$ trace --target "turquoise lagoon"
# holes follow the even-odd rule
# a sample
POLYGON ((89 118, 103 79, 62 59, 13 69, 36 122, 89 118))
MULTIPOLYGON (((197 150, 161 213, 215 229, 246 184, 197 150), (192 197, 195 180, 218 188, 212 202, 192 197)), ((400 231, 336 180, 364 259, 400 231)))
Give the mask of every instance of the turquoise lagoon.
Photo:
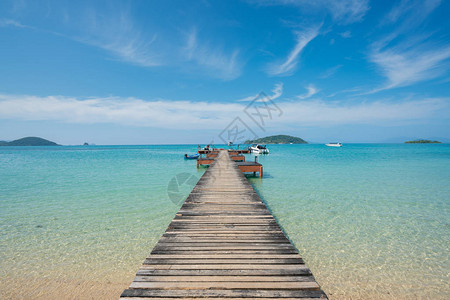
MULTIPOLYGON (((248 178, 305 259, 319 283, 332 299, 445 299, 449 298, 450 194, 450 145, 359 144, 347 144, 338 149, 316 144, 304 145, 269 145, 271 154, 257 157, 264 166, 264 178, 248 178)), ((200 178, 205 169, 197 170, 193 161, 183 159, 184 153, 195 153, 196 145, 156 145, 150 146, 26 147, 0 147, 0 298, 116 298, 131 281, 137 269, 165 229, 192 187, 188 185, 169 188, 178 198, 168 196, 169 182, 182 172, 200 178)))

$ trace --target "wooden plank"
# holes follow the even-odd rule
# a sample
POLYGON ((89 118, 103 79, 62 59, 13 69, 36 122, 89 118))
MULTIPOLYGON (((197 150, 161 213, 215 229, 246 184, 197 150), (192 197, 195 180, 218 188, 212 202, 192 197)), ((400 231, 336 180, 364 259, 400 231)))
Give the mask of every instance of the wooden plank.
POLYGON ((163 250, 153 249, 151 254, 208 254, 206 255, 215 254, 299 254, 295 249, 267 249, 263 250, 259 249, 255 250, 253 249, 249 250, 243 249, 221 250, 213 249, 215 250, 193 250, 195 251, 190 250, 186 251, 187 250, 169 249, 171 250, 165 249, 163 250))
POLYGON ((299 259, 254 259, 157 259, 152 258, 148 259, 145 259, 143 264, 170 264, 168 265, 176 264, 180 265, 185 264, 237 264, 241 265, 250 264, 304 264, 303 260, 299 259))
MULTIPOLYGON (((172 298, 158 297, 121 297, 122 300, 139 300, 150 299, 167 300, 182 299, 179 297, 175 297, 177 298, 171 297, 172 298)), ((251 298, 240 298, 232 297, 228 298, 214 297, 208 297, 208 299, 221 300, 248 300, 251 298)), ((275 298, 259 298, 251 297, 252 300, 272 300, 275 298)), ((182 297, 183 300, 193 300, 200 299, 197 297, 193 298, 191 297, 182 297)), ((300 298, 296 297, 298 298, 281 298, 284 300, 297 300, 300 298)), ((303 298, 303 297, 300 299, 305 300, 316 300, 319 298, 303 298)))
POLYGON ((222 269, 218 270, 214 269, 164 269, 142 268, 137 271, 137 276, 194 276, 255 276, 307 276, 312 275, 311 271, 305 266, 299 266, 294 269, 222 269))
POLYGON ((234 243, 272 243, 281 244, 281 243, 285 244, 289 240, 280 238, 278 239, 247 239, 249 238, 244 239, 240 239, 236 238, 232 239, 228 237, 220 239, 221 238, 214 238, 216 239, 210 238, 194 237, 192 238, 161 238, 159 242, 166 243, 175 243, 181 245, 184 243, 214 243, 231 241, 234 243))
POLYGON ((258 249, 265 248, 267 249, 288 248, 292 247, 292 245, 288 243, 274 243, 270 244, 266 243, 262 243, 259 241, 245 243, 241 243, 231 239, 227 242, 216 242, 200 243, 186 242, 182 244, 178 243, 162 242, 161 241, 157 243, 156 247, 176 247, 180 246, 187 247, 231 247, 235 246, 240 247, 258 247, 258 249))
POLYGON ((133 281, 130 286, 130 288, 141 289, 139 288, 154 289, 196 289, 253 289, 298 289, 318 289, 319 285, 315 281, 311 282, 217 282, 213 281, 201 282, 169 282, 171 281, 163 282, 141 282, 133 281))
POLYGON ((228 290, 210 290, 206 289, 198 290, 166 290, 144 289, 127 289, 122 293, 122 297, 171 297, 196 297, 201 298, 210 297, 208 298, 223 297, 227 298, 234 297, 251 298, 255 297, 272 298, 278 299, 285 298, 319 298, 326 299, 326 296, 324 292, 319 290, 305 290, 301 289, 293 290, 285 290, 281 289, 277 290, 263 290, 265 289, 257 290, 238 289, 228 290))
POLYGON ((149 265, 143 264, 140 268, 157 269, 174 269, 194 270, 199 269, 208 270, 249 270, 270 269, 272 270, 277 269, 281 270, 288 269, 296 269, 302 266, 301 264, 147 264, 149 265))
POLYGON ((204 255, 200 254, 200 255, 194 253, 190 255, 183 254, 185 255, 176 255, 152 254, 147 258, 168 259, 213 259, 211 258, 218 259, 226 259, 230 258, 239 259, 265 259, 263 258, 270 259, 278 259, 282 258, 301 259, 300 255, 296 254, 268 254, 270 255, 264 254, 230 254, 226 255, 222 254, 208 255, 204 255))
POLYGON ((174 249, 190 251, 201 250, 263 250, 276 249, 274 250, 283 249, 295 249, 292 245, 286 246, 285 247, 269 245, 263 245, 263 244, 259 246, 244 246, 240 245, 236 246, 221 246, 217 247, 211 246, 191 246, 187 247, 181 246, 176 246, 172 247, 166 246, 160 246, 156 245, 154 249, 161 250, 172 250, 174 249))
POLYGON ((218 275, 208 276, 161 276, 151 274, 146 276, 141 275, 135 276, 134 282, 186 282, 197 281, 206 282, 210 281, 219 282, 310 282, 314 281, 314 276, 266 276, 268 275, 260 276, 249 276, 231 275, 225 276, 223 275, 217 276, 218 275))

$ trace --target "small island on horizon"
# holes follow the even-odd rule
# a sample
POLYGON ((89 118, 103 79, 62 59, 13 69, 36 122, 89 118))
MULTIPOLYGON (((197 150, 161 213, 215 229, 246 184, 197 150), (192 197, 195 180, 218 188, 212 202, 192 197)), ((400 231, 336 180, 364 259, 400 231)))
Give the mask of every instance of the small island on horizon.
POLYGON ((0 141, 0 146, 60 146, 56 143, 42 138, 36 137, 27 137, 15 140, 14 140, 10 142, 2 141, 0 141))
POLYGON ((407 141, 404 143, 411 144, 438 144, 442 143, 442 142, 434 140, 435 141, 429 140, 422 139, 418 140, 407 141))
POLYGON ((272 135, 274 136, 269 136, 252 140, 247 140, 246 139, 245 144, 305 144, 309 143, 301 138, 287 135, 272 135))

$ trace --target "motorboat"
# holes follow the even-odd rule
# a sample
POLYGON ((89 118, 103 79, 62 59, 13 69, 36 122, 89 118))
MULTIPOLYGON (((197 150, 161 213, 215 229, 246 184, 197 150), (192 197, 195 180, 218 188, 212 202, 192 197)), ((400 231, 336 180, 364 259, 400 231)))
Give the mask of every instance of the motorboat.
POLYGON ((342 147, 342 144, 340 143, 335 142, 331 143, 325 144, 326 146, 331 147, 342 147))
POLYGON ((269 149, 265 146, 267 145, 253 144, 248 148, 250 153, 261 154, 269 154, 269 149))
POLYGON ((199 154, 190 155, 186 154, 184 156, 185 159, 195 159, 195 160, 199 158, 199 154))

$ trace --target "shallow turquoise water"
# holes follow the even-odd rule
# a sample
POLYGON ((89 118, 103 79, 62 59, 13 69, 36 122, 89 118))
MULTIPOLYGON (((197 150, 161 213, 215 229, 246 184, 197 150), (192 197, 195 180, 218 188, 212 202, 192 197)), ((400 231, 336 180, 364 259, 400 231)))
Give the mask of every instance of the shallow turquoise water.
MULTIPOLYGON (((447 298, 450 292, 448 282, 449 270, 450 145, 348 144, 341 148, 330 148, 323 145, 270 145, 271 154, 258 157, 264 168, 264 178, 249 179, 301 253, 322 287, 335 299, 382 298, 447 298)), ((195 169, 195 161, 183 160, 183 153, 195 153, 195 145, 163 146, 10 147, 0 147, 0 277, 11 280, 25 275, 29 278, 64 278, 70 286, 70 280, 114 281, 128 285, 138 267, 165 229, 181 204, 169 199, 167 191, 169 182, 176 174, 185 173, 200 177, 204 171, 195 169)), ((191 186, 181 186, 178 195, 188 195, 191 186)))

